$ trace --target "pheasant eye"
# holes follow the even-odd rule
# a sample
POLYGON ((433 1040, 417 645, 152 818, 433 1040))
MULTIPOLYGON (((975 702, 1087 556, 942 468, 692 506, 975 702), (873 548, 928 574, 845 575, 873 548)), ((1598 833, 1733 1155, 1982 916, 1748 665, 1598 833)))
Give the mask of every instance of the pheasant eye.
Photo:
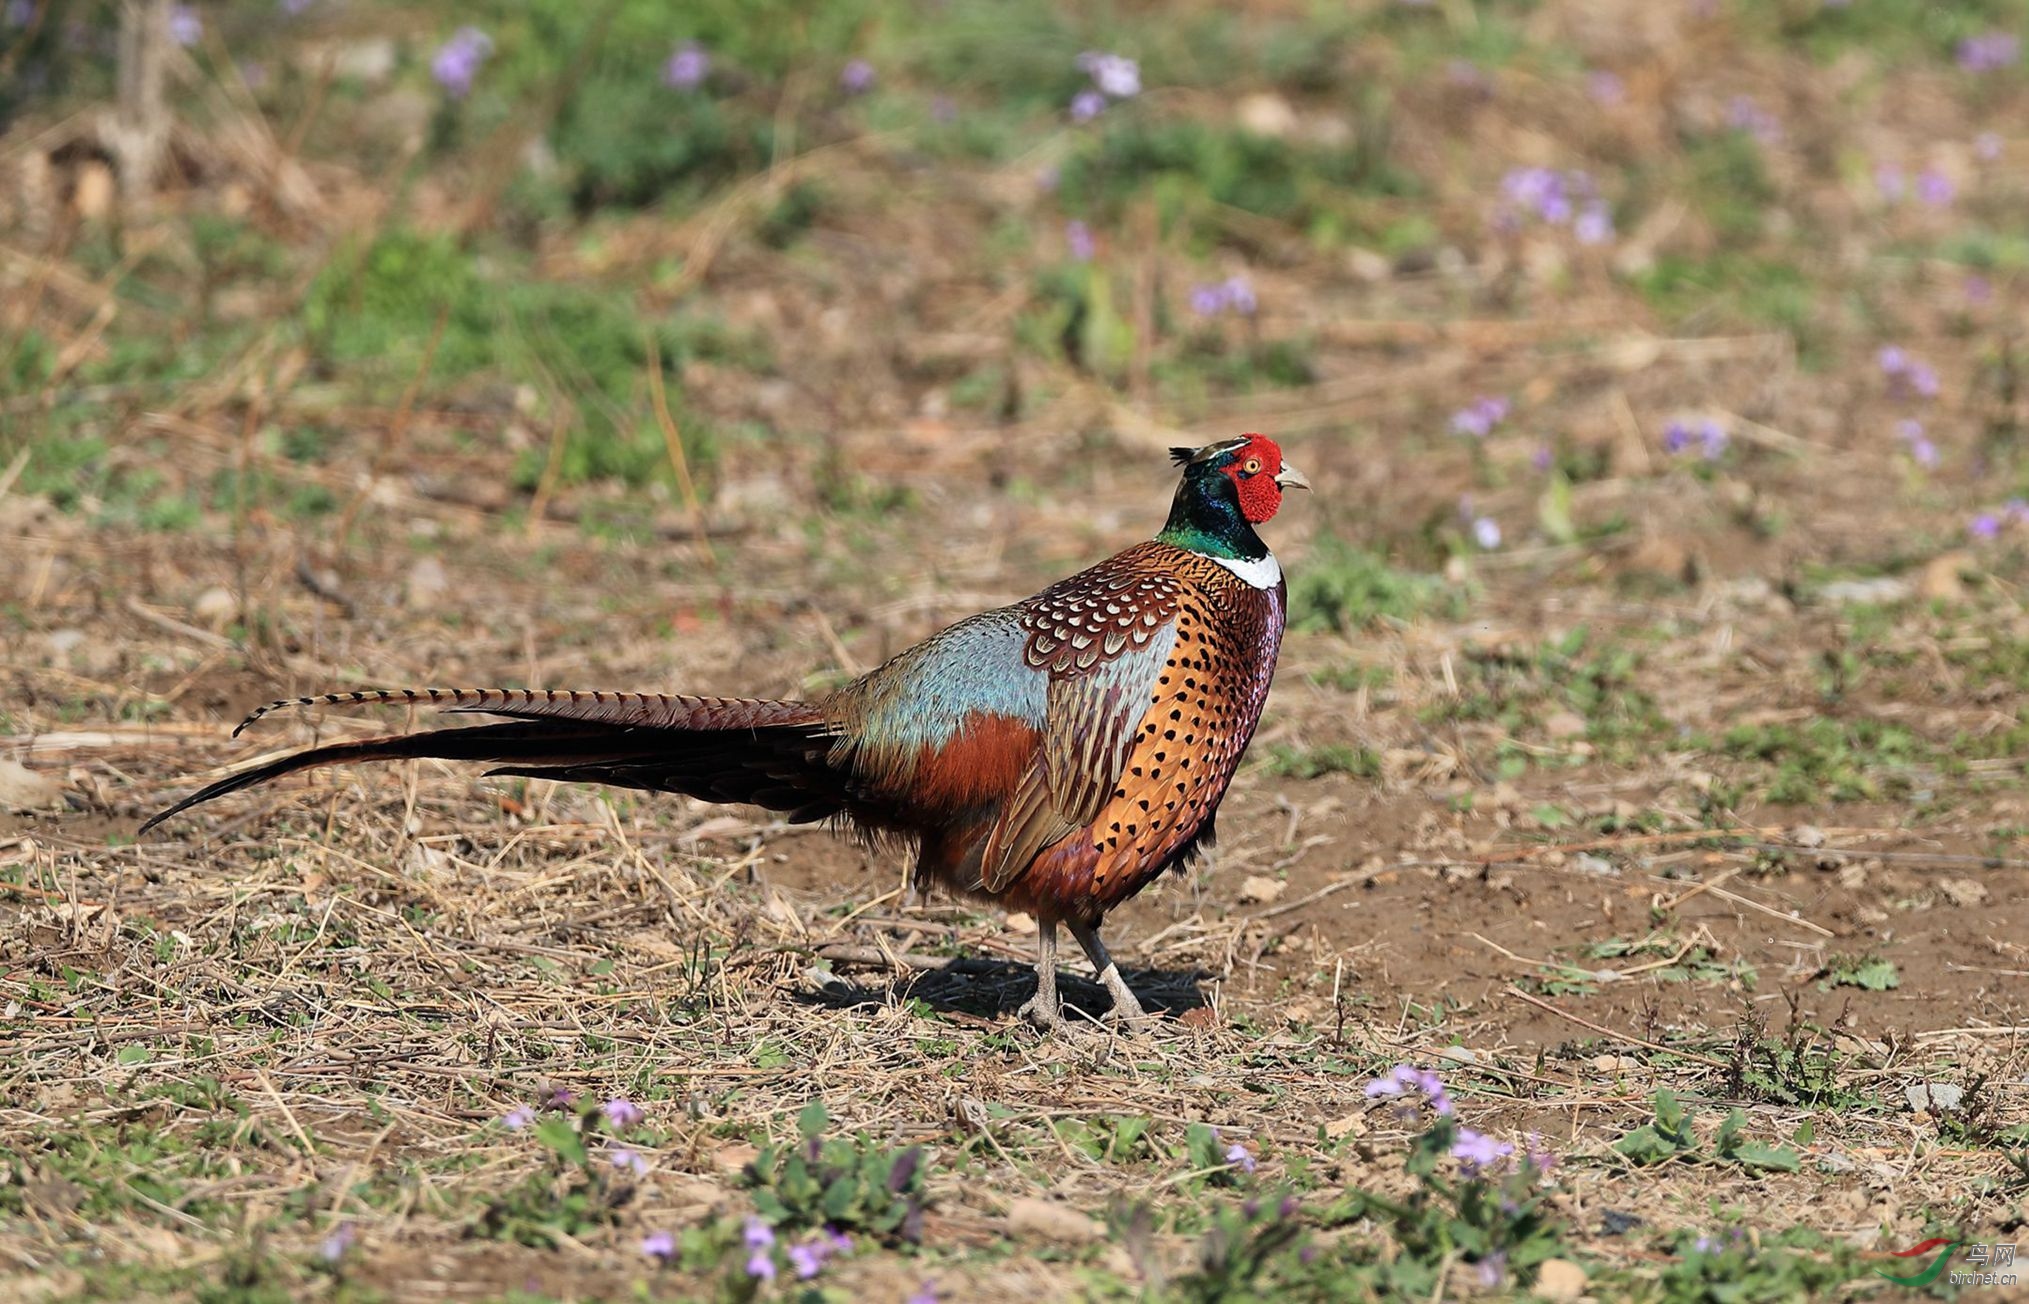
POLYGON ((1258 473, 1262 468, 1261 461, 1257 458, 1250 458, 1243 465, 1242 470, 1244 474, 1251 475, 1258 473))

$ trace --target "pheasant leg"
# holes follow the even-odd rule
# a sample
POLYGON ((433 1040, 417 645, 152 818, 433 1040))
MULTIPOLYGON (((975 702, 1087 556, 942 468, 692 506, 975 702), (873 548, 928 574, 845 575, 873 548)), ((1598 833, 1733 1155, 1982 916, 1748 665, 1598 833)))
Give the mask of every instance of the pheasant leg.
POLYGON ((1124 979, 1101 939, 1097 926, 1069 923, 1068 927, 1092 963, 1098 979, 1113 999, 1108 1018, 1131 1023, 1144 1019, 1145 1013, 1138 1000, 1124 979))
POLYGON ((1027 1019, 1039 1030, 1045 1033, 1061 1031, 1064 1023, 1056 980, 1057 935, 1056 921, 1044 919, 1038 923, 1038 948, 1036 965, 1037 989, 1034 997, 1018 1009, 1018 1014, 1027 1019))

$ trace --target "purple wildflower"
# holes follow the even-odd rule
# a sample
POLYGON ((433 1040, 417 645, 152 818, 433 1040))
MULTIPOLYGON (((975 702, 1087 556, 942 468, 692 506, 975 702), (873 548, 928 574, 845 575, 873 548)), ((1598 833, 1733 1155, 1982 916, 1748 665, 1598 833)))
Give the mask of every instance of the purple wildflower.
POLYGON ((840 89, 848 95, 859 95, 871 90, 877 79, 876 71, 870 62, 862 58, 854 58, 847 63, 841 71, 839 81, 840 89))
POLYGON ((463 99, 471 90, 478 70, 492 52, 493 40, 476 26, 460 27, 436 52, 431 63, 432 76, 446 93, 454 99, 463 99))
POLYGON ((1694 1241, 1693 1248, 1695 1252, 1704 1253, 1714 1253, 1720 1249, 1719 1243, 1708 1235, 1701 1235, 1694 1241))
POLYGON ((1558 1156, 1550 1150, 1542 1137, 1534 1132, 1526 1136, 1524 1154, 1526 1162, 1538 1174, 1546 1174, 1556 1167, 1560 1161, 1558 1156))
POLYGON ((8 0, 4 10, 4 21, 8 27, 25 28, 34 17, 36 10, 35 0, 8 0))
POLYGON ((903 1304, 940 1304, 933 1282, 927 1280, 922 1283, 920 1288, 906 1300, 903 1304))
POLYGON ((168 35, 178 44, 185 47, 195 46, 202 38, 203 26, 201 18, 192 6, 185 4, 178 4, 171 9, 168 21, 168 35))
POLYGON ((1252 316, 1258 308, 1258 301, 1250 281, 1244 276, 1236 275, 1229 278, 1219 286, 1227 308, 1241 315, 1252 316))
POLYGON ((1894 164, 1882 163, 1875 168, 1874 178, 1877 191, 1884 201, 1894 203, 1901 201, 1907 193, 1907 181, 1903 170, 1894 164))
POLYGON ((1588 93, 1595 103, 1608 107, 1617 106, 1625 100, 1625 85, 1621 77, 1612 71, 1598 70, 1589 74, 1587 80, 1588 93))
POLYGON ((637 1178, 645 1177, 649 1170, 649 1165, 646 1159, 637 1152, 623 1148, 617 1148, 610 1151, 609 1160, 612 1167, 637 1178))
POLYGON ((1502 1285, 1507 1275, 1507 1253, 1503 1250, 1497 1250, 1481 1259, 1475 1266, 1477 1279, 1482 1286, 1488 1289, 1495 1289, 1502 1285))
POLYGON ((1678 419, 1668 422, 1663 430, 1662 443, 1665 452, 1674 455, 1686 451, 1695 443, 1707 460, 1719 460, 1729 444, 1729 435, 1718 422, 1710 418, 1702 418, 1693 423, 1678 419))
POLYGON ((1530 461, 1533 468, 1539 472, 1547 473, 1554 465, 1554 453, 1549 444, 1541 444, 1531 454, 1530 461))
POLYGON ((1901 347, 1890 345, 1882 348, 1877 354, 1877 363, 1887 380, 1891 391, 1905 390, 1923 398, 1937 397, 1940 387, 1936 372, 1931 366, 1910 356, 1901 347))
POLYGON ((1970 274, 1966 277, 1963 287, 1963 291, 1968 302, 1976 304, 1983 304, 1991 300, 1992 290, 1991 284, 1985 277, 1978 274, 1970 274))
POLYGON ((808 1280, 818 1275, 829 1258, 836 1254, 849 1253, 852 1247, 852 1241, 834 1227, 826 1226, 819 1235, 804 1243, 792 1246, 787 1251, 791 1267, 799 1280, 808 1280))
POLYGON ((756 1279, 772 1281, 777 1273, 771 1250, 776 1240, 774 1230, 758 1217, 748 1216, 743 1226, 743 1241, 750 1251, 745 1267, 747 1275, 756 1279))
POLYGON ((1387 1073, 1365 1084, 1363 1091, 1366 1098, 1401 1097, 1412 1092, 1419 1093, 1429 1100, 1438 1116, 1447 1116, 1453 1114, 1453 1107, 1439 1075, 1432 1071, 1418 1069, 1406 1063, 1397 1065, 1387 1073))
POLYGON ((1073 121, 1081 124, 1089 122, 1098 116, 1106 107, 1106 99, 1099 91, 1088 88, 1077 93, 1072 99, 1069 106, 1069 112, 1073 121))
POLYGON ((1218 315, 1226 305, 1221 286, 1214 284, 1202 284, 1194 287, 1190 294, 1190 305, 1193 312, 1201 316, 1209 317, 1218 315))
POLYGON ((299 16, 310 8, 316 0, 278 0, 279 6, 284 13, 292 17, 299 16))
POLYGON ((643 1238, 640 1244, 640 1250, 643 1255, 667 1264, 676 1258, 678 1250, 676 1239, 672 1232, 665 1231, 657 1231, 643 1238))
POLYGON ((1461 1162, 1464 1173, 1469 1177, 1476 1177, 1492 1169, 1514 1152, 1514 1147, 1468 1128, 1460 1128, 1449 1153, 1461 1162))
POLYGON ((1980 160, 1990 162, 1998 160, 2003 150, 2003 142, 2001 137, 1993 131, 1983 131, 1974 139, 1973 148, 1975 154, 1980 160))
POLYGON ((1493 82, 1484 70, 1470 60, 1456 57, 1448 62, 1447 69, 1447 78, 1455 86, 1473 95, 1483 98, 1490 97, 1494 90, 1493 82))
POLYGON ((1957 64, 1965 71, 1977 73, 1991 72, 2011 66, 2020 60, 2020 39, 2011 32, 1991 31, 1980 35, 1961 40, 1956 49, 1957 64))
POLYGON ((323 1238, 319 1247, 319 1257, 327 1264, 335 1265, 342 1260, 357 1240, 358 1234, 355 1225, 348 1223, 341 1223, 323 1238))
POLYGON ((1510 406, 1507 398, 1494 396, 1480 396, 1466 407, 1454 413, 1449 421, 1452 432, 1475 438, 1484 438, 1507 417, 1510 406))
POLYGON ((1257 1161, 1252 1153, 1243 1145, 1237 1142, 1228 1146, 1224 1153, 1226 1165, 1239 1168, 1242 1173, 1250 1175, 1256 1171, 1257 1161))
POLYGON ((1491 517, 1481 516, 1474 519, 1471 527, 1475 542, 1482 550, 1489 551, 1497 549, 1502 541, 1502 533, 1498 522, 1491 517))
POLYGON ((1138 61, 1107 52, 1087 51, 1077 56, 1076 66, 1090 75, 1097 89, 1111 99, 1126 99, 1137 95, 1142 88, 1138 61))
POLYGON ((1733 98, 1728 104, 1727 121, 1729 126, 1746 133, 1765 146, 1778 143, 1783 136, 1780 121, 1749 96, 1741 95, 1733 98))
POLYGON ((1573 211, 1568 180, 1564 175, 1548 168, 1525 168, 1509 171, 1502 183, 1503 194, 1515 208, 1533 213, 1543 221, 1553 224, 1561 224, 1569 220, 1573 211))
POLYGON ((1072 220, 1067 223, 1065 229, 1065 239, 1070 254, 1074 261, 1089 262, 1094 257, 1096 249, 1094 238, 1088 225, 1084 221, 1072 220))
POLYGON ((516 1107, 502 1116, 500 1123, 510 1131, 519 1131, 534 1123, 536 1115, 533 1108, 525 1104, 516 1107))
POLYGON ((1615 230, 1610 210, 1603 201, 1592 201, 1586 205, 1573 223, 1573 233, 1579 243, 1590 246, 1607 243, 1613 239, 1615 230))
POLYGON ((1980 540, 1991 540, 1998 536, 2002 523, 1999 516, 1991 512, 1983 512, 1976 515, 1969 524, 1968 531, 1973 538, 1980 540))
POLYGON ((1940 208, 1950 206, 1956 194, 1956 188, 1950 177, 1934 167, 1926 169, 1918 175, 1915 185, 1915 192, 1919 200, 1927 205, 1940 208))
POLYGON ((2011 524, 2019 526, 2029 523, 2029 501, 2019 498, 2013 498, 2004 503, 2002 513, 2005 519, 2011 524))
POLYGON ((564 1087, 552 1087, 543 1095, 541 1108, 560 1111, 567 1110, 574 1106, 577 1098, 576 1093, 564 1087))
POLYGON ((694 41, 687 41, 674 50, 664 66, 663 83, 670 88, 683 91, 694 91, 703 84, 710 71, 711 59, 708 53, 694 41))
POLYGON ((618 1130, 625 1130, 641 1124, 645 1116, 644 1111, 637 1105, 621 1096, 607 1100, 602 1107, 602 1112, 609 1125, 618 1130))
POLYGON ((1940 461, 1940 456, 1934 443, 1926 436, 1924 427, 1921 422, 1912 418, 1902 418, 1896 424, 1896 437, 1905 444, 1913 460, 1926 469, 1936 468, 1940 461))

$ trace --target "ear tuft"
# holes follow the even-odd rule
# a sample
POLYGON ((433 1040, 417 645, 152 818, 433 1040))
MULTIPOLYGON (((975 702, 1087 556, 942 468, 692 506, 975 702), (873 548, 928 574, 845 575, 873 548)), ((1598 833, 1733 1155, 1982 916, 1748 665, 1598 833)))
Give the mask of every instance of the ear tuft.
POLYGON ((1198 450, 1187 447, 1172 446, 1169 450, 1173 463, 1180 467, 1189 465, 1198 450))

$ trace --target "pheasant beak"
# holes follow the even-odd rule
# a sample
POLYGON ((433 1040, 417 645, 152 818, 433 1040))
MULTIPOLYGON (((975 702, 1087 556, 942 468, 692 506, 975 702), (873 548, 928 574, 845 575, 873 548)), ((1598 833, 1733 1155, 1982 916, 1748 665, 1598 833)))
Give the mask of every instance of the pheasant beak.
POLYGON ((1274 478, 1276 484, 1283 487, 1295 487, 1308 490, 1313 487, 1307 477, 1300 470, 1285 461, 1274 478))

